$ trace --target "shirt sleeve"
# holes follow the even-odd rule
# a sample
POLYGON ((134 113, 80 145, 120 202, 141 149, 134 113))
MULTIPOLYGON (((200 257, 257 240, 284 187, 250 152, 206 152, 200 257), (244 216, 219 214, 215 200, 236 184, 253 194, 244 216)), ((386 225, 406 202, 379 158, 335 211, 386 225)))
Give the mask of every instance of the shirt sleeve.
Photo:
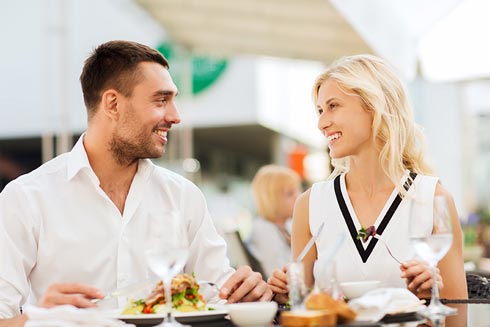
POLYGON ((20 307, 24 304, 28 297, 30 288, 28 277, 35 264, 37 249, 36 233, 28 200, 18 184, 11 182, 6 187, 0 195, 0 318, 10 318, 20 314, 20 307))
POLYGON ((221 285, 233 274, 234 270, 230 265, 227 255, 226 244, 224 240, 218 233, 209 214, 204 196, 200 190, 193 184, 188 182, 184 189, 181 206, 183 208, 186 221, 188 225, 190 249, 188 261, 185 268, 186 273, 194 273, 197 279, 211 281, 221 285))

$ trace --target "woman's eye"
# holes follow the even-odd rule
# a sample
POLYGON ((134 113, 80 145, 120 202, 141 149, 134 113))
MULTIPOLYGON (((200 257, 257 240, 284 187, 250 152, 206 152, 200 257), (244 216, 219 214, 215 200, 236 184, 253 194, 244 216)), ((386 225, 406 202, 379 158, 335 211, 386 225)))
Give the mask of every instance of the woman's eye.
POLYGON ((319 108, 318 107, 317 111, 320 116, 323 112, 323 109, 319 108))
POLYGON ((330 103, 329 105, 329 109, 332 110, 336 108, 337 107, 339 106, 335 103, 330 103))

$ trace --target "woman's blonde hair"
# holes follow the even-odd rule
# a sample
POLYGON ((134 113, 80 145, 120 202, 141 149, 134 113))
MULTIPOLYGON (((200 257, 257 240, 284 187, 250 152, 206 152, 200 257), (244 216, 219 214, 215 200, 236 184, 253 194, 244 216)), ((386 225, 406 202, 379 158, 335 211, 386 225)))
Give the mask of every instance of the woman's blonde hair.
POLYGON ((252 189, 256 204, 258 213, 260 216, 272 222, 275 222, 277 218, 277 213, 280 212, 282 206, 281 197, 283 196, 283 192, 289 188, 295 188, 300 189, 301 185, 301 180, 299 175, 294 170, 284 167, 276 165, 267 165, 260 168, 255 175, 252 182, 252 189))
MULTIPOLYGON (((313 99, 316 106, 320 86, 327 80, 335 80, 341 89, 347 94, 359 96, 362 100, 365 109, 373 113, 373 122, 372 127, 375 144, 379 145, 379 160, 384 172, 399 189, 402 195, 406 194, 400 182, 407 170, 420 174, 431 175, 433 171, 424 159, 425 139, 421 127, 415 123, 412 109, 409 103, 406 92, 401 81, 390 66, 379 58, 371 55, 355 55, 341 58, 328 67, 316 80, 313 87, 313 99)), ((331 160, 334 169, 329 178, 333 178, 349 169, 349 157, 331 160)))

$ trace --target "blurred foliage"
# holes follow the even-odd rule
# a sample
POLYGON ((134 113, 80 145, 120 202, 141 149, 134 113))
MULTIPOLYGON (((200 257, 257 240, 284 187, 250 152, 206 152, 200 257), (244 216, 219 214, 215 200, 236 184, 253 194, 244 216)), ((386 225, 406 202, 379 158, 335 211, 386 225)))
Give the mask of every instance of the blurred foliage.
POLYGON ((477 215, 479 216, 480 220, 481 223, 486 226, 490 226, 490 208, 488 207, 479 207, 476 212, 477 215))
POLYGON ((477 234, 477 228, 476 226, 472 226, 468 225, 463 227, 464 242, 464 246, 467 247, 473 246, 477 244, 478 239, 477 234))

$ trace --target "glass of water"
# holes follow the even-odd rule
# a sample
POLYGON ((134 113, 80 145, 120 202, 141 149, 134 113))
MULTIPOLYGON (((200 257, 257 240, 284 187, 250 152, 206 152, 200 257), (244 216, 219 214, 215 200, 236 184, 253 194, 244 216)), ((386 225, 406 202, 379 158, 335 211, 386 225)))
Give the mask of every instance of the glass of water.
POLYGON ((419 313, 430 318, 443 317, 454 313, 458 310, 446 306, 441 303, 439 297, 439 291, 436 281, 436 271, 438 262, 446 255, 450 248, 453 240, 452 225, 451 218, 446 198, 443 196, 435 196, 433 207, 433 227, 431 235, 423 235, 423 231, 413 221, 410 225, 410 236, 413 247, 418 257, 427 262, 431 268, 433 284, 432 287, 432 295, 430 305, 423 311, 419 313))
POLYGON ((160 327, 176 327, 191 326, 181 324, 173 318, 172 311, 173 304, 171 294, 171 286, 173 277, 183 269, 186 263, 189 253, 189 246, 184 222, 181 216, 177 215, 171 215, 166 223, 167 235, 163 238, 156 238, 150 242, 150 246, 146 249, 145 253, 148 266, 152 273, 163 280, 165 297, 165 303, 167 315, 163 323, 159 324, 160 327))
POLYGON ((288 264, 288 269, 287 276, 288 274, 289 297, 289 302, 292 310, 304 310, 304 301, 306 293, 306 289, 304 277, 304 266, 302 262, 292 262, 288 264))

